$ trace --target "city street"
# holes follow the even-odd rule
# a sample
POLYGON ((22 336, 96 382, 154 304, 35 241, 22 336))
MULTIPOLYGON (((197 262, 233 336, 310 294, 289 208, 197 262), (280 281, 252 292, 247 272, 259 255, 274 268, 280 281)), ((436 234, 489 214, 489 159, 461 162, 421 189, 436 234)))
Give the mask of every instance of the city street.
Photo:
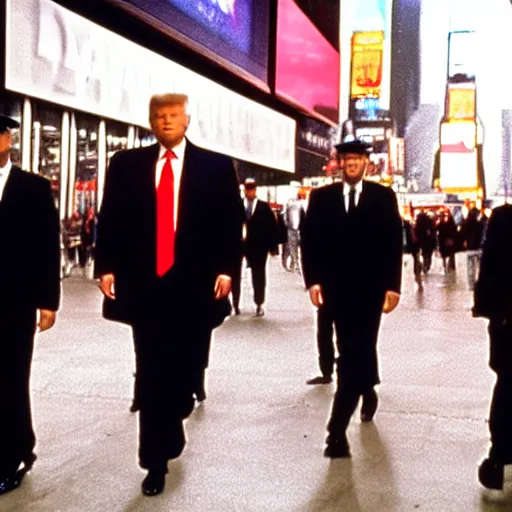
POLYGON ((311 387, 304 382, 318 373, 313 311, 299 274, 284 272, 277 257, 270 261, 266 316, 254 319, 248 273, 243 284, 241 317, 231 317, 215 332, 207 384, 207 398, 186 422, 187 445, 181 458, 170 463, 165 492, 151 499, 141 495, 140 484, 144 474, 137 466, 137 417, 129 412, 132 397, 134 360, 129 328, 101 319, 101 297, 96 283, 77 274, 63 281, 63 304, 55 329, 38 337, 32 372, 33 414, 37 437, 37 462, 20 489, 0 498, 0 511, 61 512, 83 511, 118 512, 158 511, 187 512, 311 512, 344 511, 399 512, 406 511, 459 512, 512 510, 512 487, 501 493, 486 491, 477 482, 477 464, 487 454, 488 438, 486 419, 494 376, 487 367, 488 345, 485 320, 471 318, 472 295, 466 288, 465 255, 458 255, 456 278, 451 281, 443 276, 438 258, 421 294, 414 286, 410 256, 405 259, 402 301, 398 309, 383 320, 380 339, 381 372, 380 405, 373 424, 361 424, 358 412, 347 431, 353 458, 333 461, 323 457, 326 424, 334 385, 311 387))

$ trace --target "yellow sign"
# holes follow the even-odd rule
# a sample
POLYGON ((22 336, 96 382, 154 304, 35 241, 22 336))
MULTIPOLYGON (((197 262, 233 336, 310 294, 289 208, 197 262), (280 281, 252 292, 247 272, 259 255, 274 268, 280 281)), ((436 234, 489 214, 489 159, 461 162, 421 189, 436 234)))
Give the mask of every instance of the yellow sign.
POLYGON ((476 116, 476 92, 475 87, 464 87, 449 88, 448 92, 448 103, 447 107, 448 120, 474 120, 476 116))
POLYGON ((384 35, 384 31, 374 31, 372 32, 355 32, 352 36, 351 86, 351 99, 369 97, 380 98, 383 66, 383 55, 384 35))

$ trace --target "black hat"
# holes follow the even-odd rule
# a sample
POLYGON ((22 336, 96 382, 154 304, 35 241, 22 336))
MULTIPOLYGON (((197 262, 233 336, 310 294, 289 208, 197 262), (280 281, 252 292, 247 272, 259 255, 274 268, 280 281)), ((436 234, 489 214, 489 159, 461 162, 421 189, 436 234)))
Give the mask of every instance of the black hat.
POLYGON ((246 178, 244 182, 244 187, 248 189, 252 189, 256 188, 257 184, 254 178, 246 178))
POLYGON ((17 121, 7 116, 0 114, 0 133, 4 133, 7 129, 18 128, 20 125, 17 121))
POLYGON ((335 146, 336 150, 337 150, 338 154, 348 154, 353 153, 351 154, 367 155, 371 152, 372 146, 365 142, 357 139, 353 139, 355 140, 340 143, 335 146))

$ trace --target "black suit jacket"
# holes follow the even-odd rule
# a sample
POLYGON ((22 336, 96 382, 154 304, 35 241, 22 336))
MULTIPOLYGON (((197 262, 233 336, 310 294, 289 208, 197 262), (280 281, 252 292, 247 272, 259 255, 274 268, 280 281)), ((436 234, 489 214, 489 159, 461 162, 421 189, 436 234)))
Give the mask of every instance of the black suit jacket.
POLYGON ((512 205, 506 204, 494 209, 488 223, 482 255, 478 280, 475 286, 473 315, 488 318, 505 319, 512 320, 512 314, 512 205))
POLYGON ((402 225, 394 192, 390 189, 375 183, 364 181, 356 211, 348 216, 345 207, 342 183, 337 183, 314 190, 311 194, 302 232, 302 252, 304 279, 308 288, 316 284, 321 285, 326 299, 333 303, 350 303, 353 299, 358 306, 382 301, 385 291, 400 292, 402 259, 402 225))
POLYGON ((260 257, 264 257, 268 252, 272 252, 276 249, 278 236, 277 221, 268 203, 258 199, 253 213, 246 225, 247 230, 245 244, 245 255, 250 259, 254 259, 260 257))
MULTIPOLYGON (((111 160, 107 174, 103 202, 98 218, 95 271, 97 276, 114 273, 116 301, 105 301, 104 314, 107 318, 133 324, 140 316, 154 307, 155 289, 161 290, 169 283, 168 295, 179 295, 183 303, 188 303, 191 310, 197 312, 214 308, 213 291, 216 277, 221 274, 232 276, 239 259, 243 209, 240 197, 237 177, 231 160, 225 156, 202 149, 187 141, 180 185, 175 250, 175 263, 167 275, 160 279, 156 275, 156 204, 155 171, 160 146, 156 144, 148 147, 117 152, 111 160)), ((165 294, 158 297, 165 300, 165 294)))
POLYGON ((3 273, 0 294, 4 306, 8 311, 44 309, 56 311, 59 307, 60 299, 60 230, 58 214, 55 206, 49 181, 39 176, 28 173, 13 165, 8 177, 0 204, 0 233, 1 237, 0 264, 3 273))

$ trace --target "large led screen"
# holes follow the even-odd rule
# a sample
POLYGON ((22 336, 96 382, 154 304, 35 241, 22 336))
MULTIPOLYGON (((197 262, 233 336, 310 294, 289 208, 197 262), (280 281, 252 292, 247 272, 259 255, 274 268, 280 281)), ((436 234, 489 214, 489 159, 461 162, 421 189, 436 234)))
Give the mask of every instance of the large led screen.
POLYGON ((158 23, 175 31, 236 67, 245 71, 266 83, 267 81, 269 0, 126 0, 126 2, 137 8, 138 12, 148 15, 158 23))
POLYGON ((278 11, 276 58, 276 92, 279 96, 296 104, 313 113, 319 114, 336 123, 338 122, 339 88, 339 75, 340 61, 339 54, 323 36, 296 4, 293 0, 279 0, 278 11))

